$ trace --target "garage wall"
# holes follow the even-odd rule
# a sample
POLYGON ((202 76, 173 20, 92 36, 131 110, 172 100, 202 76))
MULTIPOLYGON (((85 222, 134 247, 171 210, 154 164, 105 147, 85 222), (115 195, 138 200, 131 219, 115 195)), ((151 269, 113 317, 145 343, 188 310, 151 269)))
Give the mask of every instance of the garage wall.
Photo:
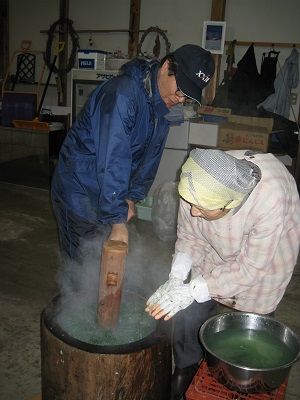
MULTIPOLYGON (((299 17, 300 13, 300 2, 296 0, 250 0, 226 0, 226 19, 227 23, 226 40, 260 41, 300 43, 299 17)), ((203 20, 210 20, 211 0, 141 0, 141 16, 140 29, 146 29, 151 26, 157 26, 166 30, 168 38, 171 43, 171 50, 185 43, 201 44, 203 20)), ((45 50, 47 36, 39 31, 49 28, 51 24, 59 18, 59 0, 10 0, 10 52, 18 48, 22 39, 30 39, 34 48, 45 50)), ((74 22, 74 28, 78 30, 85 29, 128 29, 129 20, 130 0, 70 0, 70 17, 74 22)), ((93 41, 93 48, 114 51, 118 49, 127 54, 128 38, 127 33, 102 33, 100 34, 80 34, 80 42, 81 48, 89 48, 89 38, 93 41)), ((144 41, 142 51, 151 52, 154 44, 154 34, 144 41)), ((291 49, 275 49, 281 52, 279 59, 282 66, 291 49)), ((270 50, 262 48, 255 48, 257 63, 259 69, 262 52, 270 50)), ((237 63, 248 48, 237 47, 236 52, 237 63)), ((299 85, 297 91, 298 100, 296 107, 297 116, 299 107, 299 85)), ((224 69, 226 56, 223 55, 222 70, 224 69)), ((162 39, 162 54, 164 50, 164 43, 162 39)))
MULTIPOLYGON (((280 51, 279 58, 279 65, 282 67, 286 58, 290 55, 293 43, 300 43, 300 31, 299 27, 300 3, 298 0, 253 0, 249 1, 241 0, 226 0, 226 7, 227 35, 226 40, 255 41, 259 42, 284 43, 291 43, 291 48, 281 48, 275 47, 274 50, 280 51)), ((254 46, 258 70, 260 71, 261 60, 263 52, 267 52, 271 49, 254 46)), ((297 118, 299 113, 300 85, 291 91, 297 94, 297 101, 293 108, 297 118)), ((246 47, 237 46, 235 53, 237 63, 248 48, 246 47)), ((222 71, 225 67, 225 57, 223 57, 223 66, 222 71)), ((290 119, 295 120, 291 110, 290 119)), ((277 66, 277 73, 279 70, 279 66, 277 66)))
POLYGON ((9 15, 10 33, 9 31, 10 43, 9 48, 11 53, 20 48, 20 44, 22 40, 32 40, 32 48, 38 50, 45 50, 47 36, 45 34, 41 34, 40 31, 48 29, 53 22, 59 18, 59 0, 28 0, 24 1, 20 0, 9 0, 9 15))
MULTIPOLYGON (((161 1, 153 0, 142 0, 140 28, 145 30, 151 26, 157 26, 167 31, 168 38, 173 49, 186 42, 201 43, 203 20, 209 19, 210 14, 211 0, 199 0, 165 0, 161 1)), ((59 0, 14 0, 10 0, 10 52, 17 50, 22 39, 32 39, 32 48, 44 50, 47 37, 39 32, 49 28, 52 23, 59 18, 59 0)), ((79 0, 70 0, 70 7, 69 16, 74 22, 75 30, 98 29, 128 29, 129 22, 130 0, 79 0)), ((91 36, 93 41, 93 48, 111 51, 121 49, 126 55, 128 44, 128 33, 104 33, 80 34, 80 42, 81 48, 90 48, 89 41, 91 36)), ((151 51, 153 47, 154 33, 150 41, 145 40, 145 51, 151 51)))

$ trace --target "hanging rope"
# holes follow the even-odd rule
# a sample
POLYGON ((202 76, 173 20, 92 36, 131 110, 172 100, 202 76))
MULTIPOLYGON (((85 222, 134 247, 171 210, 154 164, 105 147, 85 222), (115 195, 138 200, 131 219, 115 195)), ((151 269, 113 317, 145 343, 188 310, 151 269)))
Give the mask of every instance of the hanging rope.
POLYGON ((161 35, 165 42, 166 50, 166 54, 169 54, 171 45, 164 31, 162 30, 158 27, 152 26, 153 27, 149 27, 143 34, 138 45, 137 52, 138 55, 143 55, 142 50, 141 52, 142 45, 145 39, 148 34, 153 32, 158 34, 161 35))
POLYGON ((66 25, 69 34, 71 38, 72 44, 72 48, 66 68, 57 68, 55 65, 53 71, 60 76, 67 74, 74 66, 76 61, 77 49, 79 49, 79 37, 73 27, 73 21, 69 19, 65 18, 61 18, 53 23, 50 27, 48 31, 48 37, 46 47, 45 58, 45 62, 49 69, 51 68, 52 60, 53 60, 52 53, 52 49, 53 41, 55 37, 55 33, 57 26, 66 25))

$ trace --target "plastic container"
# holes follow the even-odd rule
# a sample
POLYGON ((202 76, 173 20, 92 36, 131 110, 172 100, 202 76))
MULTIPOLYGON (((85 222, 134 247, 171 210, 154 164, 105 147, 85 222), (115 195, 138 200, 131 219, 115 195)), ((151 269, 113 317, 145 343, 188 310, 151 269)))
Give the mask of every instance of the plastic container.
POLYGON ((241 393, 234 391, 229 390, 215 379, 213 378, 208 369, 206 362, 202 362, 194 378, 185 395, 187 400, 259 400, 284 400, 287 384, 286 380, 279 388, 274 391, 265 393, 253 394, 241 393))
POLYGON ((36 115, 37 109, 37 93, 15 92, 4 92, 2 102, 2 126, 14 126, 13 123, 14 120, 20 120, 29 121, 33 120, 36 115))
POLYGON ((106 59, 107 53, 102 51, 96 50, 79 50, 78 53, 78 68, 81 69, 90 69, 105 70, 106 68, 106 59))
POLYGON ((128 62, 130 60, 127 58, 120 58, 108 57, 106 61, 106 66, 107 70, 119 70, 123 65, 124 64, 128 62))
POLYGON ((137 203, 136 205, 136 209, 137 217, 142 220, 152 221, 152 208, 153 198, 149 196, 147 198, 142 201, 137 203))
POLYGON ((176 240, 177 236, 177 219, 179 204, 178 186, 178 182, 165 182, 164 184, 158 185, 154 192, 153 196, 152 217, 153 228, 154 232, 159 239, 163 241, 172 241, 176 240))

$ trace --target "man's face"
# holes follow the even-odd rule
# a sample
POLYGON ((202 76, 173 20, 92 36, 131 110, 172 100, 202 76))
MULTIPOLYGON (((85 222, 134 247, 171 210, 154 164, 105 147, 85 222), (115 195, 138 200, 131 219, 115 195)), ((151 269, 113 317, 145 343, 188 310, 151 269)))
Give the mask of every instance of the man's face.
POLYGON ((168 75, 168 65, 170 61, 166 60, 162 67, 159 69, 158 78, 158 86, 161 97, 165 103, 168 108, 169 108, 177 104, 182 103, 188 98, 180 92, 177 86, 176 80, 174 75, 168 75))

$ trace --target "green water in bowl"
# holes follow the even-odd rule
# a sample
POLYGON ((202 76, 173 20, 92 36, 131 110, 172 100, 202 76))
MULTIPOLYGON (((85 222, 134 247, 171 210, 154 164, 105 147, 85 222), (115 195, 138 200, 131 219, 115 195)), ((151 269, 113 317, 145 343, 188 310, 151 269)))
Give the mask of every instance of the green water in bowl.
POLYGON ((293 359, 293 354, 289 347, 276 337, 269 332, 263 331, 244 329, 231 329, 211 334, 206 340, 208 348, 220 358, 230 363, 244 367, 259 369, 265 369, 279 367, 289 362, 293 359))

